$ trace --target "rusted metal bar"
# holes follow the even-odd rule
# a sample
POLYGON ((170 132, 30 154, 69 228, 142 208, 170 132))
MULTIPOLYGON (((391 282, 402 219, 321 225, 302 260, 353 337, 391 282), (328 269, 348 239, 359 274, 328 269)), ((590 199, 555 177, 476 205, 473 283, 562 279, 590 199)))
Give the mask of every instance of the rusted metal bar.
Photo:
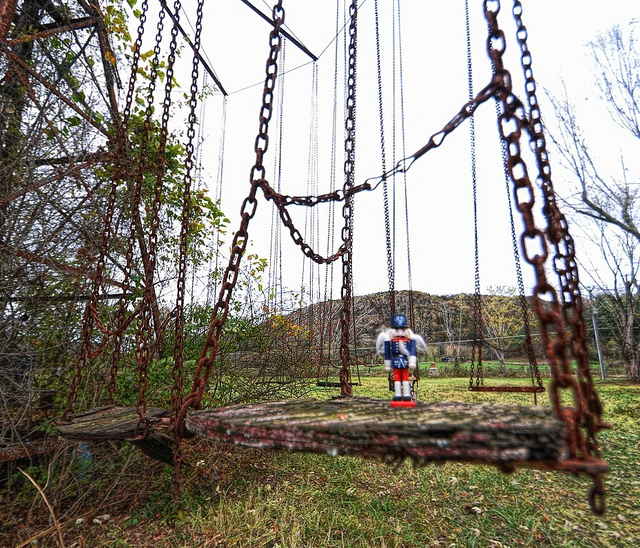
POLYGON ((169 16, 172 20, 174 24, 192 49, 204 68, 214 81, 216 85, 224 96, 227 96, 228 94, 217 76, 213 70, 204 59, 198 50, 196 50, 190 38, 180 24, 175 15, 168 7, 165 0, 160 0, 163 9, 169 16))
POLYGON ((6 42, 10 27, 14 19, 18 0, 0 0, 0 43, 6 42))
MULTIPOLYGON (((280 33, 293 43, 297 47, 312 59, 312 60, 317 61, 318 58, 311 52, 298 40, 285 30, 281 28, 280 33)), ((269 17, 263 13, 254 6, 247 0, 241 0, 241 1, 267 22, 273 25, 274 21, 269 17)))
POLYGON ((23 35, 17 38, 6 40, 6 44, 10 46, 17 44, 29 42, 40 39, 47 38, 62 33, 89 27, 96 25, 99 21, 99 19, 95 17, 84 17, 72 21, 65 25, 54 24, 54 26, 48 25, 43 25, 43 27, 50 27, 38 32, 26 35, 23 35))

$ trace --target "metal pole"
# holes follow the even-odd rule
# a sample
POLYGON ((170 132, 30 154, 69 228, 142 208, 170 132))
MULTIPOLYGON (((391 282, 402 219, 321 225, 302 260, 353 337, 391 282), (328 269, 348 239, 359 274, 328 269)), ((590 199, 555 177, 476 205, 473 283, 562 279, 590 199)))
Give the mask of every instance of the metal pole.
POLYGON ((592 319, 594 330, 595 340, 597 349, 601 375, 601 378, 604 382, 605 378, 605 372, 604 365, 600 343, 599 334, 596 318, 597 316, 597 311, 594 304, 592 302, 592 319))

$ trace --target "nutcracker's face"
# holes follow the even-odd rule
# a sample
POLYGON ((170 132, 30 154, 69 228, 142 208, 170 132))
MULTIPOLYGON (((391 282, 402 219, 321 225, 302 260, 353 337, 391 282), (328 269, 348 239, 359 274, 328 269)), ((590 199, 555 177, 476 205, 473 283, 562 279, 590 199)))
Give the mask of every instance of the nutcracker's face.
POLYGON ((391 338, 400 337, 408 337, 409 333, 407 328, 395 328, 390 330, 391 334, 391 338))

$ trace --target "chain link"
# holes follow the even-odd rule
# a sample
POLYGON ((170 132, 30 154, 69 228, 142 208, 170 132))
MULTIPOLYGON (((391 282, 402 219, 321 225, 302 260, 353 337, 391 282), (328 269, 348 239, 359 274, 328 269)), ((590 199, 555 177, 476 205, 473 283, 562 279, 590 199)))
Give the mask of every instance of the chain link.
MULTIPOLYGON (((203 0, 199 0, 197 5, 196 30, 193 47, 194 53, 192 60, 192 66, 187 136, 184 181, 177 282, 176 292, 175 325, 174 364, 172 368, 173 385, 171 391, 171 398, 170 423, 172 427, 176 448, 174 452, 174 488, 177 493, 180 486, 179 475, 182 459, 180 429, 176 427, 177 419, 183 400, 184 358, 184 307, 186 287, 186 279, 189 229, 190 228, 192 175, 194 163, 194 145, 198 86, 199 66, 199 58, 198 54, 201 44, 203 9, 203 0)), ((178 0, 174 7, 177 22, 180 6, 178 0)))
MULTIPOLYGON (((340 317, 341 334, 340 357, 342 366, 339 374, 342 396, 352 396, 350 365, 350 331, 352 292, 352 253, 353 231, 353 210, 354 202, 353 197, 348 197, 343 205, 342 214, 344 221, 342 232, 342 246, 346 252, 341 256, 342 270, 342 286, 341 290, 342 306, 340 317)), ((349 9, 350 20, 349 31, 347 94, 347 106, 345 150, 346 157, 344 167, 345 180, 343 188, 345 195, 354 185, 355 170, 356 104, 357 31, 357 1, 353 0, 349 9)))
MULTIPOLYGON (((94 278, 93 288, 90 299, 87 303, 83 316, 81 342, 78 358, 68 397, 68 404, 65 414, 73 413, 85 365, 103 349, 106 343, 105 337, 97 352, 92 350, 92 343, 93 329, 96 324, 104 335, 110 334, 100 320, 97 310, 97 302, 106 264, 106 256, 109 242, 112 235, 112 224, 118 192, 118 187, 127 171, 125 164, 127 156, 126 151, 126 130, 133 98, 137 73, 141 52, 143 34, 147 16, 148 0, 142 2, 136 40, 134 45, 131 71, 120 131, 117 137, 114 159, 114 163, 116 167, 107 202, 101 239, 94 278)), ((116 340, 107 389, 109 403, 113 402, 120 346, 116 340)), ((123 321, 116 316, 116 329, 114 333, 116 337, 124 331, 123 321)), ((125 301, 126 285, 126 278, 121 302, 125 301)), ((124 309, 124 303, 117 308, 124 309)))
MULTIPOLYGON (((148 0, 144 0, 141 5, 137 35, 132 50, 133 51, 131 68, 124 109, 122 115, 122 120, 117 137, 116 150, 116 175, 113 180, 121 182, 132 172, 131 158, 128 152, 129 147, 128 126, 130 117, 142 48, 142 39, 147 18, 148 6, 148 0)), ((123 338, 125 329, 137 315, 137 311, 127 319, 128 286, 131 278, 133 255, 133 231, 135 227, 132 208, 132 214, 130 224, 130 233, 125 258, 125 264, 123 270, 124 289, 118 303, 114 317, 115 330, 113 344, 113 348, 108 386, 108 393, 107 402, 111 404, 114 400, 123 338)), ((138 194, 137 199, 139 204, 140 198, 138 194)))
MULTIPOLYGON (((521 19, 522 5, 515 0, 513 11, 518 27, 517 37, 521 50, 521 60, 526 80, 525 87, 530 114, 525 107, 512 93, 510 74, 504 69, 502 58, 506 45, 503 31, 498 27, 497 17, 500 7, 499 0, 485 1, 485 13, 489 26, 488 51, 496 69, 494 78, 499 82, 498 95, 502 112, 499 123, 501 135, 507 144, 509 173, 515 185, 516 206, 522 215, 525 226, 521 241, 526 261, 533 266, 536 276, 533 299, 553 377, 550 387, 550 399, 557 416, 564 419, 567 428, 570 457, 589 461, 600 455, 595 434, 601 427, 601 407, 594 390, 586 353, 586 339, 578 281, 573 241, 569 235, 566 220, 558 209, 550 177, 550 169, 531 64, 531 56, 526 41, 527 33, 521 19), (546 233, 555 250, 553 267, 560 280, 561 303, 556 291, 547 280, 544 265, 550 251, 544 234, 534 223, 534 190, 524 161, 521 155, 520 141, 523 130, 527 133, 537 159, 538 179, 544 201, 543 213, 548 223, 546 233), (569 390, 575 405, 572 409, 563 410, 559 389, 569 390), (570 353, 578 360, 579 382, 571 374, 570 353), (567 340, 567 324, 571 329, 571 337, 567 340)), ((604 511, 604 494, 599 472, 593 471, 594 489, 590 498, 593 511, 600 512, 604 511)))
MULTIPOLYGON (((386 252, 388 285, 390 313, 392 315, 396 314, 395 271, 395 264, 394 249, 392 245, 392 229, 387 182, 385 177, 383 181, 383 202, 386 252)), ((381 164, 383 173, 386 173, 386 157, 383 102, 381 65, 380 42, 378 1, 374 1, 376 49, 377 83, 378 87, 378 102, 380 133, 381 157, 381 164)), ((395 237, 395 221, 394 223, 394 239, 395 237)))
MULTIPOLYGON (((136 325, 136 361, 138 369, 138 400, 135 406, 140 419, 134 433, 137 437, 141 425, 144 424, 144 433, 140 436, 145 437, 149 424, 146 414, 146 389, 148 385, 148 368, 161 342, 157 316, 154 281, 156 263, 157 237, 160 220, 159 212, 163 187, 163 180, 166 168, 166 147, 176 53, 178 32, 176 19, 172 28, 165 78, 165 90, 156 158, 156 175, 149 209, 149 233, 146 250, 141 246, 141 254, 144 270, 144 290, 136 325)), ((164 26, 165 10, 161 8, 159 16, 154 53, 151 63, 150 87, 147 99, 147 108, 144 125, 145 133, 150 132, 152 125, 153 99, 160 61, 162 34, 164 26)), ((139 161, 137 189, 141 190, 144 177, 144 161, 139 161)), ((133 212, 133 216, 139 223, 139 212, 137 207, 133 212)), ((145 142, 145 153, 149 142, 145 142)), ((181 4, 177 2, 176 12, 181 4)))
MULTIPOLYGON (((472 113, 469 117, 469 140, 471 164, 472 200, 473 204, 474 248, 474 292, 473 305, 474 331, 471 355, 470 368, 469 389, 474 388, 474 371, 475 373, 475 389, 484 385, 483 358, 484 327, 483 322, 483 313, 480 280, 477 203, 477 173, 476 152, 475 119, 472 113)), ((468 102, 473 101, 473 78, 471 48, 471 38, 468 0, 465 4, 466 46, 467 73, 467 82, 468 102)))
POLYGON ((256 161, 250 172, 250 192, 243 202, 241 209, 241 224, 233 239, 231 255, 223 276, 219 296, 212 313, 212 319, 195 371, 191 392, 186 396, 176 419, 176 425, 182 438, 188 435, 183 426, 188 409, 199 407, 217 353, 221 332, 228 315, 231 297, 239 274, 240 263, 248 242, 248 226, 256 211, 257 205, 256 194, 261 181, 264 181, 265 172, 263 158, 269 144, 268 127, 273 108, 273 93, 278 71, 277 59, 281 44, 280 28, 284 21, 285 13, 280 0, 273 10, 274 27, 269 36, 270 50, 266 66, 266 75, 259 120, 259 130, 255 141, 254 150, 256 154, 256 161))

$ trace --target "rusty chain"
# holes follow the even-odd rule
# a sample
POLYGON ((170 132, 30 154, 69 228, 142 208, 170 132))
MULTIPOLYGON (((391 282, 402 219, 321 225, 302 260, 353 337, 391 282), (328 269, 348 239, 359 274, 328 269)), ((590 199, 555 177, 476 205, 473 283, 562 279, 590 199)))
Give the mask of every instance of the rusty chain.
MULTIPOLYGON (((342 396, 352 396, 351 378, 349 362, 350 358, 349 352, 352 290, 352 253, 353 231, 353 197, 349 197, 343 204, 342 214, 344 221, 342 232, 342 247, 345 251, 341 258, 342 270, 342 286, 341 290, 342 306, 340 317, 341 335, 341 342, 339 352, 342 366, 339 374, 342 396)), ((345 145, 345 152, 346 156, 344 166, 345 181, 343 188, 345 194, 354 187, 355 171, 356 105, 357 32, 357 1, 353 0, 349 9, 350 20, 349 31, 347 90, 347 115, 345 123, 346 134, 345 145)))
MULTIPOLYGON (((475 126, 475 117, 469 116, 469 137, 473 214, 474 242, 474 286, 473 309, 473 323, 474 329, 470 364, 469 389, 478 388, 484 384, 483 359, 483 349, 484 335, 483 314, 480 279, 477 198, 477 172, 475 126), (475 386, 474 383, 474 371, 475 373, 475 386)), ((469 15, 469 1, 465 0, 465 9, 466 50, 467 72, 467 89, 469 102, 473 100, 473 81, 470 20, 469 15)))
MULTIPOLYGON (((175 427, 183 399, 184 357, 184 309, 188 246, 188 241, 191 213, 191 198, 192 176, 194 164, 194 145, 199 69, 199 58, 198 54, 201 44, 203 9, 203 0, 199 0, 197 5, 196 30, 193 46, 194 52, 192 60, 192 65, 187 136, 187 142, 185 148, 185 169, 179 252, 177 285, 176 289, 175 326, 174 363, 172 369, 173 385, 171 391, 171 399, 170 422, 173 428, 173 434, 176 445, 174 453, 174 479, 175 491, 179 489, 179 475, 182 458, 179 429, 175 427)), ((180 6, 178 0, 175 6, 176 22, 178 17, 180 6)))
POLYGON ((408 172, 413 163, 429 151, 440 146, 446 137, 470 117, 481 104, 495 96, 496 90, 496 82, 491 82, 476 95, 473 99, 466 103, 454 117, 440 130, 431 136, 427 143, 420 149, 413 154, 399 161, 394 168, 378 176, 372 177, 358 185, 352 184, 325 194, 314 196, 292 196, 279 193, 264 179, 257 180, 257 184, 261 189, 266 199, 271 200, 277 208, 282 222, 288 229, 293 242, 300 248, 303 254, 319 264, 329 264, 344 256, 348 252, 344 242, 333 254, 324 256, 316 252, 304 240, 303 236, 295 226, 287 209, 291 205, 311 207, 321 203, 334 202, 348 202, 359 192, 376 190, 381 184, 399 174, 408 172))
MULTIPOLYGON (((544 390, 543 384, 532 342, 529 315, 529 307, 524 294, 524 286, 521 267, 516 242, 516 236, 512 210, 511 194, 507 192, 510 217, 510 226, 513 244, 514 257, 519 293, 520 306, 524 320, 526 337, 524 344, 524 349, 530 365, 532 382, 539 388, 544 390)), ((519 1, 514 0, 513 14, 517 25, 517 39, 521 49, 521 63, 525 78, 525 92, 529 98, 530 109, 529 116, 534 122, 534 127, 540 127, 540 136, 544 141, 544 136, 542 132, 542 125, 537 126, 541 120, 539 107, 535 101, 535 108, 531 100, 535 95, 536 85, 531 66, 531 56, 526 43, 526 28, 522 22, 521 11, 518 7, 519 1)), ((508 159, 506 143, 502 140, 502 152, 504 159, 508 159)), ((504 161, 506 180, 508 185, 509 174, 506 167, 508 162, 504 161)), ((534 392, 535 403, 537 403, 537 396, 534 392)), ((496 102, 496 109, 500 108, 496 102)))
POLYGON ((414 162, 430 151, 438 147, 444 142, 445 138, 461 125, 466 119, 470 117, 481 104, 495 97, 496 89, 496 83, 492 81, 471 100, 465 103, 458 113, 440 130, 431 136, 425 145, 413 154, 402 159, 389 171, 378 176, 372 177, 358 185, 352 184, 325 194, 314 196, 292 196, 280 194, 271 187, 265 179, 257 181, 266 198, 273 201, 277 208, 283 224, 288 228, 293 241, 299 246, 305 255, 320 264, 329 264, 344 256, 347 252, 347 248, 343 245, 331 255, 323 256, 313 250, 304 240, 299 230, 295 227, 286 206, 293 205, 312 207, 320 203, 349 201, 359 192, 376 190, 382 183, 391 179, 398 174, 405 173, 410 169, 414 162))
MULTIPOLYGON (((122 126, 126 128, 130 116, 138 70, 139 63, 142 51, 142 39, 147 18, 148 6, 148 0, 143 0, 140 8, 139 23, 137 30, 136 39, 132 48, 132 55, 130 75, 122 118, 122 126)), ((122 136, 126 138, 126 130, 122 136)))
POLYGON ((212 319, 195 371, 191 392, 186 396, 176 419, 176 426, 180 436, 184 437, 189 434, 184 430, 184 420, 189 407, 199 407, 217 353, 221 332, 228 315, 230 302, 239 273, 239 266, 248 242, 248 227, 257 210, 257 189, 265 178, 265 169, 263 163, 263 158, 269 144, 268 129, 273 109, 273 96, 278 70, 277 59, 281 46, 280 28, 284 20, 285 15, 281 0, 272 8, 274 26, 269 36, 270 50, 266 66, 266 74, 259 119, 259 127, 254 146, 256 160, 250 172, 250 190, 241 207, 241 224, 233 239, 231 255, 223 276, 219 296, 212 313, 212 319))
MULTIPOLYGON (((553 377, 550 387, 550 399, 557 416, 564 420, 571 459, 580 458, 584 461, 594 460, 599 455, 594 433, 601 427, 599 403, 595 395, 586 355, 586 340, 577 275, 573 242, 568 233, 566 221, 557 206, 550 176, 550 169, 531 65, 531 56, 526 42, 527 34, 521 19, 522 6, 515 0, 513 12, 518 26, 517 35, 521 50, 527 97, 531 114, 512 92, 511 76, 504 67, 502 59, 506 46, 504 34, 496 21, 501 3, 497 0, 485 0, 484 9, 489 28, 488 52, 495 67, 495 80, 499 81, 498 94, 502 112, 499 122, 501 136, 507 144, 509 173, 515 185, 515 202, 526 226, 521 239, 525 260, 534 267, 536 278, 533 299, 553 377), (549 247, 543 231, 535 225, 534 214, 535 192, 521 153, 520 141, 523 131, 527 133, 536 155, 539 183, 544 199, 543 211, 548 223, 546 235, 555 248, 554 269, 560 279, 562 305, 554 288, 548 281, 544 266, 549 256, 549 247), (570 391, 575 407, 567 410, 562 408, 559 388, 570 391), (571 373, 570 352, 579 361, 580 385, 571 373), (568 345, 566 323, 571 327, 572 335, 568 345), (586 429, 587 438, 583 435, 582 428, 586 429)), ((590 497, 591 508, 597 513, 604 512, 604 494, 600 472, 587 470, 595 480, 590 497)))
MULTIPOLYGON (((129 153, 128 128, 142 48, 142 38, 144 33, 148 9, 148 0, 144 0, 141 5, 141 9, 136 37, 132 50, 132 57, 130 73, 124 107, 122 112, 121 123, 118 129, 116 149, 114 184, 126 181, 133 168, 129 153)), ((108 387, 108 403, 113 403, 116 387, 116 382, 119 366, 124 331, 138 314, 138 309, 127 317, 126 313, 129 296, 128 286, 131 278, 133 255, 133 247, 132 232, 130 232, 129 241, 125 255, 125 264, 123 269, 124 289, 116 307, 114 318, 115 329, 108 387)), ((130 230, 134 229, 134 223, 130 223, 130 230)))
MULTIPOLYGON (((389 303, 390 315, 396 315, 395 268, 395 208, 393 215, 393 243, 392 240, 392 231, 391 214, 389 202, 389 198, 388 185, 386 180, 383 181, 383 203, 387 269, 389 303)), ((378 108, 380 132, 381 158, 382 173, 386 173, 386 155, 383 104, 380 41, 378 2, 375 0, 374 4, 375 22, 376 52, 377 83, 378 87, 378 108)), ((395 132, 395 119, 394 121, 394 134, 395 132)))
MULTIPOLYGON (((572 349, 578 360, 581 374, 584 373, 590 385, 592 382, 585 345, 586 338, 582 310, 582 306, 573 240, 569 234, 566 220, 558 208, 551 181, 549 160, 543 128, 540 109, 536 94, 536 83, 533 76, 532 57, 527 44, 528 34, 522 20, 522 3, 518 0, 514 0, 513 14, 517 24, 517 38, 521 51, 521 63, 525 77, 525 90, 529 106, 530 128, 531 140, 538 164, 539 182, 545 201, 545 215, 549 223, 547 231, 556 251, 553 266, 561 281, 561 296, 564 304, 563 309, 566 322, 571 325, 574 332, 572 349), (586 363, 586 373, 582 368, 586 363), (563 245, 565 250, 560 249, 563 245), (560 263, 563 267, 559 268, 560 263)), ((602 412, 602 408, 594 392, 595 400, 589 402, 598 419, 602 412)))
MULTIPOLYGON (((564 320, 571 327, 570 349, 578 364, 578 390, 572 385, 576 400, 584 410, 581 427, 585 429, 586 436, 584 440, 580 439, 580 448, 583 458, 600 457, 600 452, 595 434, 604 427, 602 420, 602 405, 595 391, 588 358, 586 339, 586 329, 583 317, 583 305, 579 285, 579 281, 574 242, 568 231, 568 223, 558 207, 551 180, 551 171, 540 110, 536 94, 536 84, 533 76, 532 57, 527 44, 528 33, 522 19, 522 5, 519 0, 515 0, 512 11, 517 24, 517 37, 521 52, 521 62, 526 81, 525 86, 530 115, 530 139, 536 154, 538 164, 539 180, 545 202, 544 208, 545 216, 548 221, 547 233, 554 247, 553 267, 560 281, 560 291, 564 320)), ((594 485, 590 497, 591 508, 597 513, 604 513, 604 490, 601 476, 593 473, 594 485)), ((557 385, 562 387, 567 378, 573 378, 569 362, 564 362, 563 367, 563 380, 557 385)))
MULTIPOLYGON (((144 289, 139 313, 137 317, 135 338, 136 342, 135 356, 138 372, 138 399, 136 407, 139 419, 133 435, 137 437, 145 437, 149 427, 149 422, 146 416, 146 389, 148 385, 148 369, 159 344, 159 332, 153 308, 155 304, 154 279, 156 263, 157 234, 160 221, 159 212, 163 187, 162 183, 166 167, 165 157, 171 101, 171 95, 176 54, 178 29, 175 23, 172 28, 165 78, 165 90, 160 128, 158 149, 156 155, 156 173, 150 207, 144 208, 149 211, 150 227, 146 253, 141 242, 140 248, 144 271, 144 289), (144 425, 143 433, 139 435, 139 428, 144 425)), ((143 139, 145 153, 148 145, 148 134, 152 127, 153 101, 160 63, 162 33, 164 28, 165 10, 161 8, 159 17, 151 67, 149 90, 147 97, 147 107, 144 124, 145 129, 143 139)), ((145 165, 141 156, 137 174, 136 189, 140 193, 143 185, 145 165)), ((142 235, 138 205, 132 212, 134 222, 142 235)))
MULTIPOLYGON (((93 328, 96 324, 105 337, 98 350, 102 350, 106 343, 106 335, 115 334, 116 338, 121 337, 125 327, 124 319, 116 317, 116 328, 115 333, 108 333, 106 328, 100 320, 97 310, 97 302, 105 268, 108 245, 112 235, 112 220, 114 215, 119 185, 126 170, 122 160, 126 155, 126 129, 133 97, 148 6, 148 0, 143 0, 136 40, 134 45, 131 71, 123 116, 123 122, 117 135, 115 160, 116 168, 108 197, 92 292, 84 312, 82 324, 81 344, 77 362, 68 397, 68 405, 64 415, 73 413, 85 364, 99 353, 91 350, 92 344, 93 328)), ((109 404, 113 402, 119 358, 120 346, 120 340, 115 340, 114 350, 107 388, 109 404)), ((126 299, 126 277, 121 300, 118 310, 124 311, 126 299)))

